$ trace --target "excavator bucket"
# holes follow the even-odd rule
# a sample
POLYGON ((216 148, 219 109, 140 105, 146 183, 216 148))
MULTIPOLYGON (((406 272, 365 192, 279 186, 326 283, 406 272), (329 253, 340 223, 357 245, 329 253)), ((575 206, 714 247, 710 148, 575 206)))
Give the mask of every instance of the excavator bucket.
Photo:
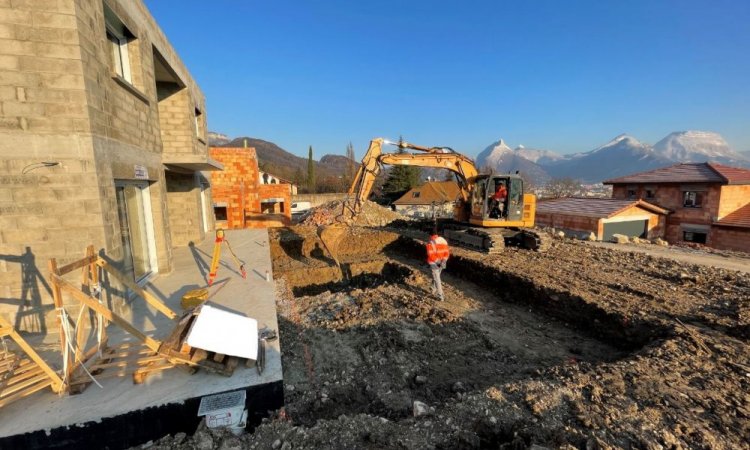
POLYGON ((342 240, 345 236, 349 227, 343 223, 337 223, 330 225, 322 225, 318 227, 317 234, 326 250, 337 265, 337 266, 341 266, 338 257, 338 248, 342 240))

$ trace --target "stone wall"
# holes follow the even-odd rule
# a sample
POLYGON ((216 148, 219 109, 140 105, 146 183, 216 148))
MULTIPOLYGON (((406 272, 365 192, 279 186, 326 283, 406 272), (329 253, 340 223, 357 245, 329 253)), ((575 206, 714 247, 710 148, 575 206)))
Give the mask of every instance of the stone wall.
POLYGON ((330 193, 326 194, 304 194, 294 195, 291 202, 310 202, 312 207, 316 207, 328 202, 338 200, 342 200, 347 197, 347 193, 330 193))

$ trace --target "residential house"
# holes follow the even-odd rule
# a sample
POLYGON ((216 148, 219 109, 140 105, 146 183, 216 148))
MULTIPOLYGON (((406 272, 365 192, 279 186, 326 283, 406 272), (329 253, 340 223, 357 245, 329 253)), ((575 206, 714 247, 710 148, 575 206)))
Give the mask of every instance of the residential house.
POLYGON ((670 243, 691 242, 704 244, 717 248, 750 252, 750 170, 713 163, 685 163, 625 176, 603 182, 613 186, 613 199, 643 199, 671 211, 666 224, 666 238, 670 243))
POLYGON ((451 218, 454 214, 454 207, 460 195, 460 189, 457 183, 453 181, 428 181, 422 185, 414 188, 405 193, 404 195, 392 203, 392 208, 396 211, 407 216, 432 218, 433 214, 439 218, 451 218))
POLYGON ((621 234, 631 237, 638 237, 650 239, 663 237, 667 218, 669 211, 641 200, 622 200, 607 198, 559 198, 539 201, 537 205, 535 223, 539 226, 551 227, 579 237, 587 237, 593 232, 597 240, 610 240, 614 234, 621 234))
POLYGON ((290 188, 291 195, 294 196, 298 194, 298 186, 291 181, 282 178, 264 171, 260 169, 259 176, 260 184, 264 185, 267 184, 289 184, 290 188))
POLYGON ((155 274, 172 271, 172 247, 203 239, 212 226, 209 185, 200 172, 222 168, 207 157, 205 100, 203 93, 141 0, 72 0, 44 2, 0 2, 0 241, 0 312, 24 332, 43 332, 56 324, 47 277, 47 261, 54 256, 62 264, 82 257, 89 244, 105 252, 130 278, 142 283, 155 274))
POLYGON ((280 183, 281 179, 259 170, 256 149, 250 148, 211 147, 210 156, 224 165, 224 171, 212 173, 211 177, 214 205, 214 212, 217 228, 255 228, 287 225, 291 223, 291 209, 292 183, 280 183))

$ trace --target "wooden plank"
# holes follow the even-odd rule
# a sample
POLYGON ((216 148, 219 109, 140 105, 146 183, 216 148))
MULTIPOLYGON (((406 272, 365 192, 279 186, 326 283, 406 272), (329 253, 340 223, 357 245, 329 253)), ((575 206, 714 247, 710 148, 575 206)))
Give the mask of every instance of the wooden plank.
POLYGON ((73 262, 59 268, 56 274, 64 275, 72 271, 83 267, 91 264, 97 261, 98 257, 97 255, 90 255, 92 256, 87 256, 82 259, 73 262))
POLYGON ((0 408, 17 400, 40 390, 52 385, 53 381, 47 378, 44 383, 39 383, 28 388, 13 395, 6 397, 0 398, 0 408))
POLYGON ((158 341, 146 335, 132 325, 126 320, 103 305, 100 304, 97 299, 89 296, 73 286, 65 280, 54 274, 53 277, 63 290, 67 291, 77 299, 93 310, 105 317, 109 321, 113 322, 142 342, 147 346, 154 351, 158 350, 161 343, 158 341))
POLYGON ((212 358, 213 361, 217 363, 221 363, 224 361, 225 357, 225 354, 215 353, 212 358))
POLYGON ((99 258, 96 263, 129 288, 140 296, 149 304, 172 320, 177 319, 177 314, 162 302, 139 286, 106 261, 100 258, 99 258))
POLYGON ((21 349, 25 352, 27 356, 35 362, 39 367, 43 369, 45 373, 52 381, 53 390, 58 393, 62 386, 62 380, 59 376, 36 352, 17 332, 13 331, 10 335, 11 337, 21 349))
MULTIPOLYGON (((54 306, 57 311, 56 317, 58 322, 61 350, 62 355, 66 355, 66 349, 68 345, 62 322, 63 318, 61 312, 63 305, 62 293, 60 288, 56 281, 56 276, 59 276, 56 259, 53 258, 49 260, 48 266, 50 273, 50 285, 53 296, 53 302, 54 306)), ((65 362, 63 360, 63 366, 68 368, 68 373, 63 373, 63 379, 70 379, 73 371, 73 360, 72 356, 69 352, 65 362)), ((57 392, 65 388, 61 380, 59 385, 53 385, 53 389, 57 392)))
MULTIPOLYGON (((8 386, 4 392, 3 391, 4 396, 7 396, 30 386, 37 384, 41 382, 50 381, 46 374, 40 374, 33 378, 25 380, 25 381, 8 386)), ((50 384, 46 384, 46 386, 50 384)))
POLYGON ((139 359, 135 359, 119 360, 115 362, 96 364, 92 365, 88 370, 93 370, 110 368, 115 367, 128 367, 133 365, 131 364, 143 364, 154 361, 165 360, 165 358, 161 356, 153 356, 139 359))
POLYGON ((37 369, 25 372, 26 373, 16 374, 9 379, 8 385, 9 387, 31 378, 36 377, 40 375, 44 375, 42 368, 37 368, 37 369))

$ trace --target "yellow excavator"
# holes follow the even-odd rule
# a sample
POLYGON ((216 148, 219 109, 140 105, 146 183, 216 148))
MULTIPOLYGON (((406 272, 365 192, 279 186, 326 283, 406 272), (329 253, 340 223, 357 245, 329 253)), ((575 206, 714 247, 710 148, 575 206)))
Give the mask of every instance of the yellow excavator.
POLYGON ((517 174, 480 174, 472 160, 448 147, 424 147, 401 141, 396 143, 377 138, 372 140, 350 188, 342 211, 334 225, 320 227, 317 233, 337 263, 336 248, 346 228, 360 212, 372 189, 375 180, 384 165, 398 165, 445 169, 454 173, 461 192, 454 206, 454 217, 452 221, 441 222, 443 235, 452 243, 490 253, 501 253, 507 243, 536 251, 546 251, 550 244, 548 234, 533 230, 536 207, 536 195, 524 192, 524 180, 517 174), (493 195, 502 183, 508 192, 503 202, 493 201, 493 195), (383 144, 395 145, 400 151, 393 153, 383 153, 383 144))

